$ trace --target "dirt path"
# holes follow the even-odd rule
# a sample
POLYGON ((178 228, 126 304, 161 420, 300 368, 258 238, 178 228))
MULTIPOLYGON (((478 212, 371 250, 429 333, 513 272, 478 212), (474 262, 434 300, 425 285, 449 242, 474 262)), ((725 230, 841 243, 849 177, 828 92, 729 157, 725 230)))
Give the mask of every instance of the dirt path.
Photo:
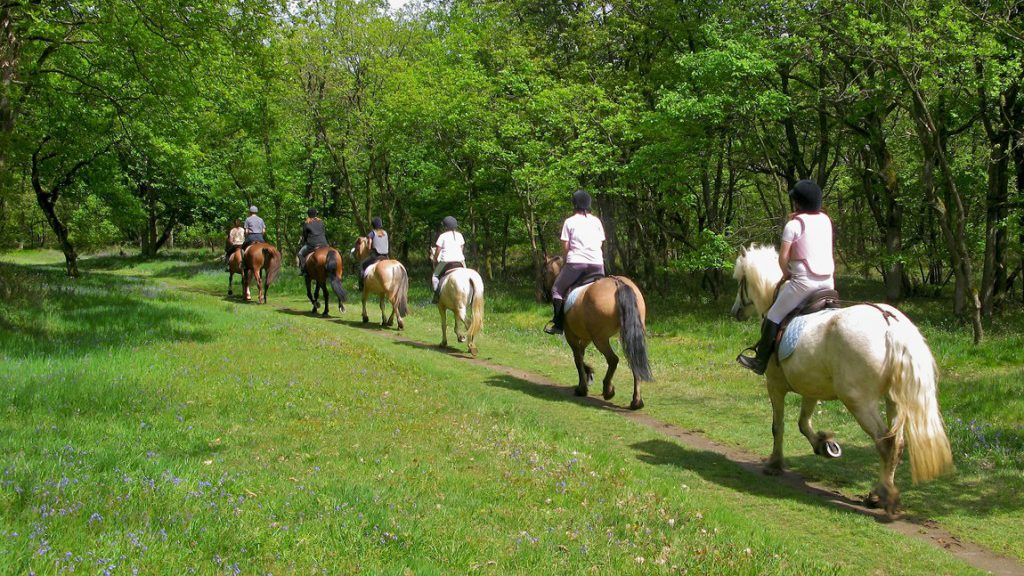
POLYGON ((436 346, 409 339, 393 332, 375 330, 369 332, 415 347, 446 354, 452 357, 517 379, 535 386, 550 389, 566 397, 566 400, 607 410, 674 439, 686 447, 718 454, 749 473, 768 481, 777 482, 850 512, 872 517, 888 528, 900 534, 921 540, 946 551, 975 568, 1000 576, 1019 576, 1024 574, 1024 565, 1014 559, 999 555, 974 543, 962 541, 932 520, 910 517, 888 521, 883 512, 865 507, 861 502, 852 499, 826 486, 806 479, 798 474, 788 471, 778 476, 770 477, 762 474, 762 460, 759 456, 743 450, 714 442, 699 432, 686 430, 652 417, 641 411, 630 411, 597 397, 576 397, 571 387, 558 384, 545 377, 523 370, 493 363, 450 350, 442 350, 436 346))

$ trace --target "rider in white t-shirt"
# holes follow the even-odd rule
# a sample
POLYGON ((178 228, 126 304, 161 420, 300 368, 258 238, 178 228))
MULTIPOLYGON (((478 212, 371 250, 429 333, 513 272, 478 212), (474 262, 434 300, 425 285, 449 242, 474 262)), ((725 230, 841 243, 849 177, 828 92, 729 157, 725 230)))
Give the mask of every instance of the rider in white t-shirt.
POLYGON ((585 190, 577 190, 572 197, 575 213, 564 222, 560 238, 565 252, 565 263, 554 283, 551 293, 554 316, 544 331, 549 334, 559 334, 563 333, 564 311, 564 299, 569 289, 582 278, 593 275, 604 276, 604 266, 602 246, 605 239, 605 233, 600 219, 590 213, 592 199, 585 190))
POLYGON ((445 231, 440 234, 432 249, 431 259, 436 263, 432 276, 433 304, 439 299, 440 277, 447 265, 454 263, 458 263, 465 267, 465 259, 464 250, 465 240, 461 233, 457 231, 457 220, 451 216, 447 216, 442 221, 445 231))

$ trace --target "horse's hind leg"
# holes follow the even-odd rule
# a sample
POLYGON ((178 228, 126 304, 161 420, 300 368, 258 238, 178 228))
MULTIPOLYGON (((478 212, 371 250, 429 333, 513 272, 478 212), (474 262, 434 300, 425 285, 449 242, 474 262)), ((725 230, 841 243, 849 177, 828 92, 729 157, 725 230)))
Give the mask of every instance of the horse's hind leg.
POLYGON ((229 271, 229 278, 228 295, 232 295, 233 293, 233 279, 234 273, 233 271, 229 271))
POLYGON ((322 285, 319 281, 317 284, 318 291, 322 290, 324 297, 324 310, 321 317, 329 317, 329 290, 325 281, 322 285))
POLYGON ((772 421, 773 448, 772 453, 764 469, 765 474, 772 475, 780 474, 783 469, 783 453, 784 431, 785 424, 784 419, 786 387, 784 382, 777 381, 770 376, 767 380, 767 388, 772 407, 773 416, 772 421))
POLYGON ((899 493, 894 482, 895 469, 902 450, 902 438, 898 440, 892 436, 888 434, 888 429, 882 418, 877 401, 873 400, 856 405, 846 404, 862 428, 873 440, 879 453, 881 464, 879 482, 868 496, 866 503, 870 506, 884 506, 890 516, 894 515, 899 501, 899 493))
MULTIPOLYGON (((613 383, 613 379, 619 360, 607 338, 599 339, 594 340, 594 345, 604 356, 608 365, 607 371, 603 381, 603 390, 602 395, 605 400, 611 400, 615 394, 615 388, 613 383)), ((634 402, 638 393, 635 388, 634 397, 634 402)))
POLYGON ((387 299, 385 293, 380 296, 379 302, 382 320, 381 325, 385 327, 390 327, 393 323, 395 313, 394 306, 392 309, 392 313, 390 317, 386 317, 386 305, 387 299))
POLYGON ((463 303, 458 306, 455 311, 455 315, 454 330, 457 337, 457 341, 460 343, 464 343, 466 341, 466 337, 464 333, 460 333, 459 328, 459 323, 461 322, 465 330, 468 331, 467 312, 465 304, 463 303))
POLYGON ((829 458, 838 458, 841 454, 841 447, 833 440, 834 434, 830 432, 815 432, 811 423, 811 418, 818 403, 817 399, 806 397, 802 398, 801 410, 798 422, 801 433, 808 439, 815 454, 829 458))

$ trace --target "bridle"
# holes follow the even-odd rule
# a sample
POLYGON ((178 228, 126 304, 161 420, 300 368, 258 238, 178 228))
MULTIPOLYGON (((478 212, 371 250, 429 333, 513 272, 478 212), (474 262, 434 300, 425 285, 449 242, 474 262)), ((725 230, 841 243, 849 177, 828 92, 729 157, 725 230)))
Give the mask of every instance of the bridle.
POLYGON ((749 297, 748 288, 747 277, 744 275, 740 282, 740 288, 739 293, 741 306, 744 308, 748 308, 754 304, 753 300, 749 297))

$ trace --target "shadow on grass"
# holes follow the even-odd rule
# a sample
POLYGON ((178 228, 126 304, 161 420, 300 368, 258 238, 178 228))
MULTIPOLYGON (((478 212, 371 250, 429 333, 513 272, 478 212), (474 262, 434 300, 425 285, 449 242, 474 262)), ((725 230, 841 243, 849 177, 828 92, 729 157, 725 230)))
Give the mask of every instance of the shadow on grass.
POLYGON ((93 351, 122 346, 148 345, 184 341, 206 342, 216 338, 204 317, 176 301, 175 293, 164 288, 133 279, 95 275, 70 281, 59 272, 18 266, 1 265, 0 275, 14 279, 15 291, 2 307, 7 309, 0 316, 0 346, 8 358, 31 358, 48 357, 55 354, 81 356, 93 351))

